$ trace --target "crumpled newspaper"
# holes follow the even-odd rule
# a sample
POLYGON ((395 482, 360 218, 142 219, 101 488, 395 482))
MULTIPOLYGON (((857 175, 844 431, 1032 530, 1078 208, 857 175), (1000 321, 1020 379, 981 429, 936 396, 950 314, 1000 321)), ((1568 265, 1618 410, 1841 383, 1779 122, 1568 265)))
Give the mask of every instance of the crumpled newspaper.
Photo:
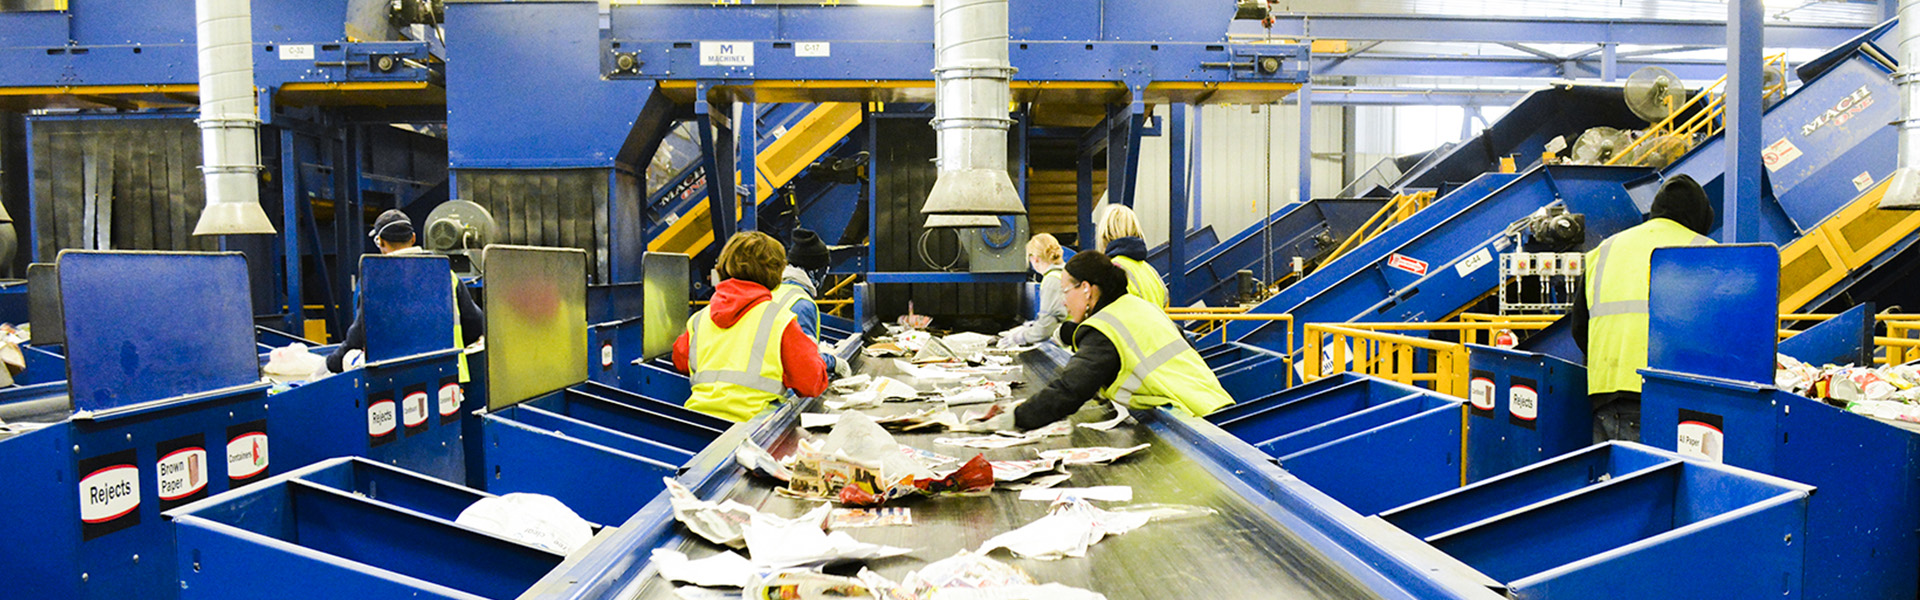
POLYGON ((750 473, 783 481, 789 481, 792 476, 791 472, 772 455, 750 439, 742 441, 734 456, 739 465, 747 469, 750 473))
POLYGON ((696 534, 711 542, 736 548, 745 548, 744 530, 758 511, 751 507, 731 500, 719 503, 701 500, 690 490, 673 478, 664 478, 675 518, 696 534))
POLYGON ((744 533, 749 558, 758 566, 769 568, 781 568, 814 565, 842 559, 873 559, 908 554, 911 549, 860 542, 842 531, 829 533, 824 529, 832 507, 823 504, 803 515, 791 520, 760 513, 754 514, 744 533))
POLYGON ((1146 524, 1150 519, 1150 515, 1133 513, 1113 512, 1102 510, 1081 499, 1069 497, 1056 502, 1050 507, 1048 515, 1017 529, 1000 534, 986 541, 977 552, 987 554, 1004 547, 1018 556, 1043 560, 1052 560, 1068 557, 1083 557, 1090 546, 1109 536, 1122 534, 1146 524))

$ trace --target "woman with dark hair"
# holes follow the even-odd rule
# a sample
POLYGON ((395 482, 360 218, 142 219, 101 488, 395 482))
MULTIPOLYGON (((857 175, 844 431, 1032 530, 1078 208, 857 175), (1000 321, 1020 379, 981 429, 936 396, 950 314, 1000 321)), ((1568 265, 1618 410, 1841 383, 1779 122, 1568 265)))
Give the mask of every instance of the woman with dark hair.
POLYGON ((1014 425, 1021 429, 1039 428, 1069 416, 1095 396, 1141 410, 1170 404, 1193 416, 1204 416, 1235 402, 1221 387, 1215 375, 1159 306, 1128 292, 1128 272, 1099 251, 1085 251, 1067 261, 1062 282, 1068 314, 1072 320, 1061 327, 1060 337, 1068 341, 1075 353, 1050 384, 1014 410, 1014 425))

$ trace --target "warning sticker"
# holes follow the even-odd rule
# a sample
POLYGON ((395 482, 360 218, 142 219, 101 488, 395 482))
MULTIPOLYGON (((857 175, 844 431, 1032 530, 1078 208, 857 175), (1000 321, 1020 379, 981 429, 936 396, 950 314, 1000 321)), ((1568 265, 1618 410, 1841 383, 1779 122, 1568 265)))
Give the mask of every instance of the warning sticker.
POLYGON ((1864 171, 1851 180, 1857 192, 1863 192, 1874 185, 1874 179, 1869 172, 1864 171))
POLYGON ((1776 172, 1802 156, 1802 152, 1787 139, 1783 138, 1762 149, 1762 164, 1771 172, 1776 172))
POLYGON ((1429 267, 1427 262, 1400 254, 1395 253, 1388 256, 1388 266, 1405 271, 1416 275, 1423 276, 1427 274, 1429 267))

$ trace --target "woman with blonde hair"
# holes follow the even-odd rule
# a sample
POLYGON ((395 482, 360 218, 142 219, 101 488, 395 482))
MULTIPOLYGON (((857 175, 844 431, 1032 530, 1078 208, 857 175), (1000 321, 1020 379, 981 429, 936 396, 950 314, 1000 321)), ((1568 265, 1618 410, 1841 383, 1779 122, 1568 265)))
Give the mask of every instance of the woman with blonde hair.
POLYGON ((787 262, 786 251, 778 241, 764 233, 751 231, 735 234, 722 249, 715 269, 722 280, 717 284, 709 306, 689 318, 687 329, 675 342, 673 356, 676 369, 690 375, 692 390, 685 407, 735 422, 746 421, 781 398, 789 388, 802 397, 815 397, 827 391, 828 375, 816 343, 804 333, 792 312, 773 302, 770 290, 780 284, 787 262))
POLYGON ((1097 226, 1098 248, 1112 259, 1113 263, 1126 271, 1128 282, 1128 292, 1138 296, 1163 309, 1168 306, 1168 294, 1166 285, 1157 271, 1147 263, 1148 250, 1135 214, 1128 206, 1113 204, 1108 207, 1097 226))
POLYGON ((1063 271, 1062 248, 1052 234, 1042 233, 1032 237, 1026 246, 1027 256, 1030 268, 1035 272, 1042 275, 1038 311, 1034 319, 1000 334, 997 344, 1002 347, 1012 347, 1042 342, 1052 337, 1067 316, 1062 293, 1061 275, 1063 271))

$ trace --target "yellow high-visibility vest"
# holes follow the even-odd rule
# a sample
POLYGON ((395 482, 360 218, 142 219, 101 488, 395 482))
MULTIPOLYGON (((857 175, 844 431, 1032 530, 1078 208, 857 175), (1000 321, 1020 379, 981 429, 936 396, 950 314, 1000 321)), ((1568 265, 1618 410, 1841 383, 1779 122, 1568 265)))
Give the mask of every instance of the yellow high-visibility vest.
POLYGON ((723 328, 713 322, 707 309, 702 309, 688 321, 691 394, 686 404, 686 408, 735 422, 746 421, 768 406, 784 398, 783 367, 781 357, 780 337, 796 317, 773 302, 762 302, 748 310, 733 327, 723 328))
POLYGON ((1112 258, 1112 262, 1126 270, 1129 282, 1128 291, 1133 294, 1164 310, 1168 305, 1168 293, 1166 285, 1159 274, 1152 266, 1145 262, 1126 257, 1117 256, 1112 258))
POLYGON ((1710 245, 1713 241, 1670 219, 1661 218, 1651 220, 1612 236, 1586 256, 1585 297, 1589 311, 1587 357, 1589 395, 1624 391, 1639 392, 1643 388, 1638 370, 1647 367, 1649 319, 1650 254, 1659 247, 1710 245))
POLYGON ((1122 366, 1116 380, 1101 390, 1101 397, 1139 409, 1172 404, 1193 416, 1204 416, 1235 402, 1221 386, 1216 376, 1163 311, 1142 298, 1129 294, 1122 296, 1086 320, 1085 324, 1106 335, 1119 350, 1122 366))

